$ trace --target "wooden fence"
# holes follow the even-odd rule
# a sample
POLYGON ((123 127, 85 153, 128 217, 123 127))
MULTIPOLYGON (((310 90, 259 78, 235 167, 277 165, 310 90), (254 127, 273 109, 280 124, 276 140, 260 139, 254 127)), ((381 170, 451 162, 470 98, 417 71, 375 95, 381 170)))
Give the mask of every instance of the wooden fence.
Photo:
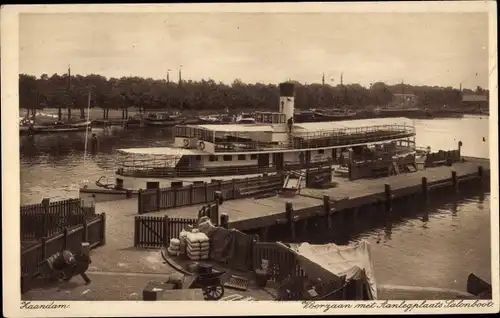
POLYGON ((162 217, 152 216, 135 216, 134 241, 134 247, 157 248, 167 247, 171 238, 177 238, 182 230, 188 226, 197 224, 197 219, 185 218, 170 218, 167 216, 162 217))
POLYGON ((252 255, 253 263, 253 270, 257 269, 261 267, 262 259, 268 260, 270 270, 270 280, 280 283, 288 276, 296 277, 299 276, 305 276, 305 272, 296 261, 296 256, 290 251, 274 242, 254 242, 252 255))
POLYGON ((37 273, 41 263, 49 257, 65 249, 75 252, 79 251, 82 242, 86 242, 90 243, 90 247, 94 248, 105 244, 105 214, 95 215, 91 220, 84 219, 82 224, 72 227, 67 227, 62 231, 48 238, 43 238, 37 243, 27 248, 21 252, 21 289, 23 293, 33 287, 33 275, 37 273))
POLYGON ((246 197, 265 192, 277 190, 281 188, 283 184, 283 179, 281 175, 269 175, 251 178, 227 180, 228 181, 215 180, 209 183, 197 183, 186 186, 177 187, 161 188, 139 191, 138 202, 138 213, 141 214, 159 210, 212 202, 216 191, 220 191, 225 200, 246 197))
POLYGON ((94 206, 85 207, 81 199, 68 199, 68 200, 49 202, 49 200, 41 202, 43 203, 24 206, 21 207, 20 211, 21 241, 30 242, 37 241, 43 237, 49 237, 64 230, 64 228, 83 224, 85 220, 95 217, 96 215, 94 206))

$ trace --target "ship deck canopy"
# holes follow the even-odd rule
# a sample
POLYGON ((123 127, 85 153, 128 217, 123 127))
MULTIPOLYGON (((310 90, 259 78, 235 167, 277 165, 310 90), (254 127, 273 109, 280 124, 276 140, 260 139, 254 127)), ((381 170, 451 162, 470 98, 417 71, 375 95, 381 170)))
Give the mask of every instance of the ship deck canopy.
POLYGON ((370 245, 366 241, 362 241, 354 245, 342 246, 331 243, 322 245, 315 245, 307 243, 295 244, 290 244, 289 248, 296 256, 297 261, 310 279, 318 279, 324 282, 341 281, 343 277, 347 283, 354 281, 358 284, 362 285, 365 298, 377 300, 377 287, 370 252, 370 245))
POLYGON ((192 149, 169 147, 153 147, 149 148, 135 148, 121 149, 117 149, 118 152, 122 154, 135 155, 158 156, 165 156, 180 157, 184 155, 196 156, 197 155, 207 155, 207 152, 196 149, 192 149))

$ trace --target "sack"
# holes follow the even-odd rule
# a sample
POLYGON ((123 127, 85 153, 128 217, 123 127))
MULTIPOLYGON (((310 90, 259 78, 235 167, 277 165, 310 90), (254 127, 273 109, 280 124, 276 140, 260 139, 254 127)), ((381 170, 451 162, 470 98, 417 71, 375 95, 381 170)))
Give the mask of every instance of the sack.
POLYGON ((177 251, 175 251, 171 249, 169 248, 171 247, 167 248, 167 251, 170 256, 178 256, 179 252, 177 251))
POLYGON ((178 252, 180 251, 180 247, 178 246, 174 246, 170 245, 168 248, 173 251, 178 252))
POLYGON ((170 241, 170 246, 173 246, 178 247, 180 244, 180 240, 175 238, 172 238, 170 241))

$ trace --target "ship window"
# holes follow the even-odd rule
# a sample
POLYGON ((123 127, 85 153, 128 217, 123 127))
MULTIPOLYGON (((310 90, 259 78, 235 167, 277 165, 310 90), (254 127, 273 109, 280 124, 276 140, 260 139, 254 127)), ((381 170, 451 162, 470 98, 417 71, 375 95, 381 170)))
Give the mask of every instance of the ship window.
POLYGON ((238 160, 246 160, 246 155, 238 155, 238 160))
POLYGON ((232 155, 224 155, 223 158, 224 161, 232 161, 232 155))
POLYGON ((201 157, 202 156, 199 155, 195 156, 195 160, 198 161, 202 160, 201 159, 201 157))
POLYGON ((318 149, 318 154, 324 154, 324 149, 320 149, 319 151, 318 149))
POLYGON ((209 161, 218 161, 218 157, 214 155, 210 155, 209 157, 209 161))
POLYGON ((252 160, 256 160, 257 158, 257 154, 253 154, 251 155, 250 156, 251 161, 252 160))

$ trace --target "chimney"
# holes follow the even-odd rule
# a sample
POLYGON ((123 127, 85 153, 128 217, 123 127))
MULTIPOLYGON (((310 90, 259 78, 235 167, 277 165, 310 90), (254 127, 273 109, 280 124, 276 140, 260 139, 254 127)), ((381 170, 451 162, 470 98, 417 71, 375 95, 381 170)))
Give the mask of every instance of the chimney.
POLYGON ((279 85, 280 91, 279 112, 285 114, 285 123, 286 121, 287 123, 290 118, 293 120, 294 112, 294 84, 292 83, 280 83, 279 85))

